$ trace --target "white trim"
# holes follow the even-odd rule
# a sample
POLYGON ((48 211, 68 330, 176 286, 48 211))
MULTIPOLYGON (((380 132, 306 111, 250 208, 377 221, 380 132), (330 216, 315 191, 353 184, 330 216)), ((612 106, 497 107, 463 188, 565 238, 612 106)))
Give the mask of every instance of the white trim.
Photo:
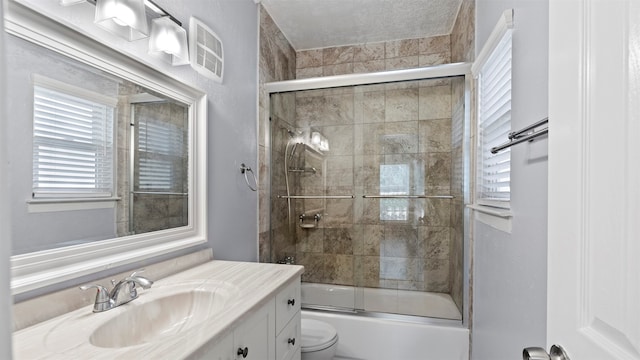
POLYGON ((207 226, 206 219, 206 173, 207 99, 205 93, 157 71, 14 1, 6 3, 5 28, 8 33, 87 64, 189 105, 189 141, 192 145, 189 150, 189 168, 193 170, 193 176, 189 177, 189 188, 191 192, 188 205, 189 225, 183 227, 31 253, 11 256, 11 291, 14 295, 106 270, 116 266, 131 264, 146 259, 206 243, 207 226))
POLYGON ((101 209, 114 208, 116 203, 121 198, 113 197, 101 199, 90 198, 92 199, 51 199, 31 200, 27 202, 27 209, 29 213, 53 212, 64 211, 71 211, 95 209, 101 209))
POLYGON ((471 204, 466 207, 473 210, 474 220, 483 223, 503 232, 511 233, 512 227, 512 220, 513 214, 511 211, 475 204, 471 204))
POLYGON ((453 63, 419 68, 378 72, 372 73, 339 75, 301 79, 266 83, 264 86, 267 92, 272 93, 293 91, 330 88, 335 87, 382 83, 413 80, 432 78, 459 76, 469 74, 471 67, 471 63, 453 63))
POLYGON ((514 12, 513 8, 504 11, 479 54, 471 67, 471 71, 475 79, 482 68, 502 39, 506 32, 514 28, 514 24, 513 20, 514 12))
POLYGON ((509 218, 513 216, 513 215, 512 211, 506 209, 502 209, 488 206, 486 206, 479 204, 470 204, 466 206, 473 210, 481 212, 487 214, 499 217, 505 218, 509 218))
POLYGON ((116 98, 100 94, 96 92, 78 87, 64 82, 49 78, 40 74, 33 73, 32 76, 33 85, 43 87, 52 90, 58 91, 88 100, 90 100, 116 109, 119 100, 116 98))

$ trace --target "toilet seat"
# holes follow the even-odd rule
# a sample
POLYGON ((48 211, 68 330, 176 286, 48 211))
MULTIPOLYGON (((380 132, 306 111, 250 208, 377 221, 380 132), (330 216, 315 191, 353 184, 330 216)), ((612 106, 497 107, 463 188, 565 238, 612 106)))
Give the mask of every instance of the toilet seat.
POLYGON ((324 322, 312 319, 307 319, 303 318, 301 328, 302 335, 301 352, 311 352, 320 351, 330 347, 336 343, 338 339, 337 331, 330 325, 324 322))

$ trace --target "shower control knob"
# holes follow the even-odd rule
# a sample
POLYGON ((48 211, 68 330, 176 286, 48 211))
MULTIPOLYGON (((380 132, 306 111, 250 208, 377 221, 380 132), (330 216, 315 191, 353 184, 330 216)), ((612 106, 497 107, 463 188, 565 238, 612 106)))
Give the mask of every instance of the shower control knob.
POLYGON ((245 358, 248 356, 248 347, 244 347, 244 349, 242 348, 238 348, 237 353, 238 357, 239 356, 241 355, 244 359, 245 358))
POLYGON ((295 305, 295 299, 288 299, 287 304, 293 306, 295 305))
POLYGON ((292 344, 290 345, 295 346, 295 338, 289 338, 288 340, 288 344, 292 344))

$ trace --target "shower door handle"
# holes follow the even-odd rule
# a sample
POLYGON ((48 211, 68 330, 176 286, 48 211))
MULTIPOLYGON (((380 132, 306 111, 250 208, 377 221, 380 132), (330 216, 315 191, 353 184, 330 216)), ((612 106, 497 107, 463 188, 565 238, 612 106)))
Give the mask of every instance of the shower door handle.
POLYGON ((538 347, 530 347, 523 349, 523 360, 570 360, 564 349, 559 345, 552 345, 548 354, 545 349, 538 347))

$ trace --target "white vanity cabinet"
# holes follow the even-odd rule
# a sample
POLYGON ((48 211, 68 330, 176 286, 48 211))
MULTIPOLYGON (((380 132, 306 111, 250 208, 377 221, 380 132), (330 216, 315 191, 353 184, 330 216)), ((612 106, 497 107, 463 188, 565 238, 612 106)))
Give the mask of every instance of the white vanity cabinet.
POLYGON ((301 292, 300 277, 291 282, 282 290, 276 296, 276 360, 300 360, 301 356, 300 350, 301 342, 301 320, 300 316, 301 292))
POLYGON ((262 308, 240 324, 234 331, 233 336, 233 349, 234 359, 245 360, 275 360, 275 349, 274 345, 275 337, 275 324, 274 317, 275 313, 274 300, 272 299, 262 308))
POLYGON ((152 288, 144 291, 139 298, 120 307, 98 314, 91 313, 93 305, 89 305, 13 333, 14 359, 40 359, 59 358, 63 353, 65 358, 122 359, 289 360, 301 360, 300 277, 304 270, 303 266, 213 260, 155 282, 152 288), (107 350, 95 344, 95 339, 114 345, 107 350), (104 331, 103 326, 111 326, 113 331, 104 331), (123 332, 126 343, 120 342, 123 332))
POLYGON ((301 336, 300 329, 301 325, 300 310, 300 276, 292 280, 280 291, 264 305, 245 319, 240 320, 232 332, 188 357, 192 359, 223 360, 301 360, 300 347, 301 336))

